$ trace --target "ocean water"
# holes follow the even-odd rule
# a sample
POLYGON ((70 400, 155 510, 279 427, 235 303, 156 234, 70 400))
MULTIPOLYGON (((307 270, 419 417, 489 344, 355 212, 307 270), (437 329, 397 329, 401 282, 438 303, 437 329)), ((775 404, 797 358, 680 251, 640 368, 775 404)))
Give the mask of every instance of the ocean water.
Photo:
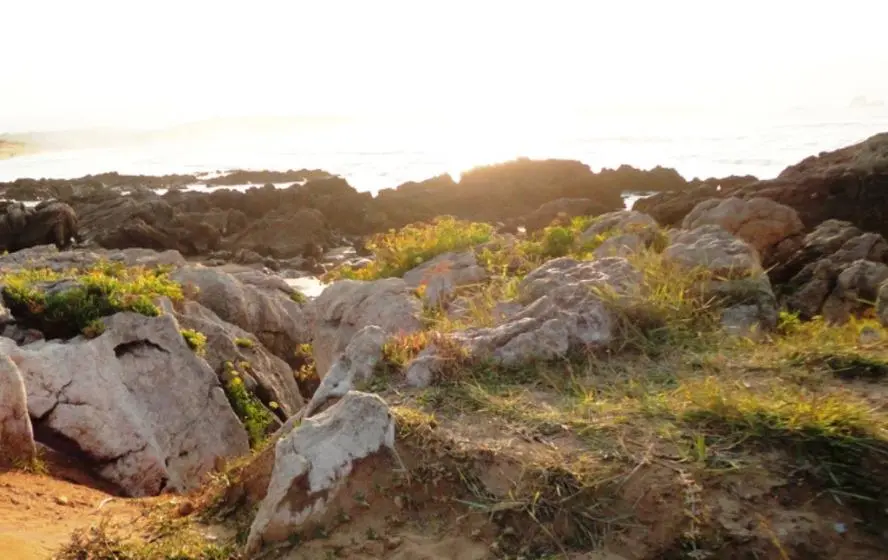
POLYGON ((662 114, 618 114, 472 122, 350 121, 303 124, 287 120, 276 123, 267 120, 206 123, 98 141, 94 139, 90 148, 76 148, 76 139, 67 138, 68 144, 0 162, 0 182, 23 178, 70 178, 111 171, 129 174, 213 173, 236 169, 276 170, 318 168, 343 176, 358 190, 371 192, 447 172, 457 178, 460 172, 475 166, 508 160, 517 157, 579 159, 594 169, 630 164, 644 169, 659 165, 676 168, 685 178, 752 174, 764 179, 776 176, 782 169, 810 155, 858 142, 876 133, 888 131, 888 106, 823 110, 802 110, 739 113, 705 111, 662 114))

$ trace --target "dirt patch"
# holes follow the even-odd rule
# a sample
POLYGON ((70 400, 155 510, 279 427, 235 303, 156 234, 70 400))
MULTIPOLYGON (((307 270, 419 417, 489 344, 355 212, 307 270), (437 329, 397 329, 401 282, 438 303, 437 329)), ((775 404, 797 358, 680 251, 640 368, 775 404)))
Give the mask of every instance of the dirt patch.
POLYGON ((107 486, 89 476, 76 464, 62 456, 42 448, 47 473, 32 473, 19 470, 0 470, 0 548, 3 558, 22 560, 39 560, 48 559, 70 540, 72 532, 100 522, 104 517, 119 520, 134 519, 142 514, 141 502, 117 497, 110 493, 107 486))

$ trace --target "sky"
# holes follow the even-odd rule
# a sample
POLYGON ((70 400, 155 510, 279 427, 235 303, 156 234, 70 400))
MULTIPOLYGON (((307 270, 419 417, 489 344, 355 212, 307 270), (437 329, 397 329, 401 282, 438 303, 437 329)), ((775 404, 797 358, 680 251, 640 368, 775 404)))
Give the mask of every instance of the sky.
POLYGON ((877 0, 747 0, 740 2, 681 0, 564 1, 432 0, 257 0, 234 2, 223 0, 0 0, 0 39, 5 53, 0 71, 0 132, 97 126, 149 127, 216 117, 252 115, 367 115, 388 117, 480 118, 494 114, 538 117, 574 111, 661 110, 678 107, 757 110, 796 105, 846 104, 857 95, 888 101, 888 51, 883 42, 883 26, 888 17, 888 2, 877 0))

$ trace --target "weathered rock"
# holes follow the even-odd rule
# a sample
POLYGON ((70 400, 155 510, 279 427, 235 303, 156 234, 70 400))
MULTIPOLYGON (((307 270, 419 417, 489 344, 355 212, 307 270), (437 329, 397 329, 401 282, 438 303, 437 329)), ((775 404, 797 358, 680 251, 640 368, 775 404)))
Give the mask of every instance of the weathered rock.
POLYGON ((728 232, 750 244, 766 259, 779 244, 788 238, 799 235, 804 231, 804 227, 795 210, 766 198, 755 197, 745 200, 734 197, 723 199, 711 199, 700 203, 683 219, 682 228, 692 230, 705 225, 718 225, 728 232))
POLYGON ((633 211, 624 210, 610 213, 599 216, 595 221, 580 237, 580 243, 587 244, 594 242, 602 237, 607 237, 594 251, 594 255, 598 258, 618 256, 623 257, 630 255, 652 245, 656 239, 659 229, 657 223, 648 215, 633 211))
POLYGON ((877 304, 876 308, 878 317, 883 326, 888 326, 888 281, 880 286, 877 297, 877 304))
POLYGON ((761 272, 749 277, 710 282, 707 287, 707 296, 712 296, 721 307, 721 325, 727 334, 754 338, 776 328, 778 319, 778 308, 776 299, 767 276, 761 272))
POLYGON ((533 302, 553 293, 566 290, 572 294, 595 289, 609 290, 619 294, 625 294, 638 288, 641 280, 640 273, 624 258, 608 258, 589 261, 580 261, 565 257, 549 261, 528 274, 519 285, 519 300, 526 303, 533 302))
POLYGON ((822 314, 826 320, 835 323, 843 323, 848 321, 851 316, 859 314, 868 309, 872 309, 876 304, 880 287, 888 278, 888 265, 882 263, 863 260, 856 260, 841 271, 837 278, 835 286, 822 307, 822 314))
POLYGON ((877 294, 878 287, 877 282, 881 269, 880 265, 888 263, 888 242, 879 234, 862 232, 847 222, 828 220, 806 235, 799 249, 787 260, 779 264, 769 271, 769 276, 779 289, 788 308, 799 313, 806 320, 823 313, 830 321, 843 322, 852 314, 857 314, 870 307, 877 294), (857 297, 862 297, 869 303, 853 302, 857 297), (839 277, 851 268, 839 286, 839 277))
POLYGON ((204 334, 207 339, 204 358, 213 369, 221 381, 227 381, 226 362, 233 364, 248 364, 248 366, 240 368, 242 377, 248 389, 252 392, 267 406, 272 402, 277 402, 285 416, 290 416, 300 410, 304 404, 291 367, 284 361, 267 350, 255 336, 237 326, 220 319, 215 313, 195 301, 186 301, 180 305, 178 310, 174 310, 171 305, 167 305, 167 312, 173 313, 182 328, 194 329, 204 334))
MULTIPOLYGON (((519 287, 519 300, 530 304, 500 324, 489 328, 473 328, 448 335, 448 339, 466 352, 473 359, 490 360, 511 367, 537 360, 549 360, 562 357, 572 350, 599 349, 607 346, 614 341, 615 321, 608 304, 639 290, 642 276, 629 262, 621 258, 607 258, 590 261, 577 261, 568 257, 550 261, 528 275, 519 287)), ((419 357, 416 363, 409 364, 407 370, 412 385, 427 383, 439 367, 447 363, 447 356, 429 352, 419 357)))
POLYGON ((18 365, 27 383, 29 412, 34 422, 90 460, 98 474, 132 496, 153 495, 165 490, 185 491, 196 487, 219 458, 238 456, 249 451, 246 432, 233 412, 215 375, 208 365, 191 351, 182 337, 175 319, 169 315, 151 318, 132 313, 120 313, 103 320, 107 328, 102 335, 89 341, 79 337, 65 343, 50 341, 18 347, 10 340, 0 338, 0 351, 9 354, 18 365))
POLYGON ((329 371, 324 374, 320 385, 312 397, 304 411, 304 416, 308 417, 321 407, 329 399, 343 396, 353 389, 358 389, 373 376, 376 365, 381 361, 383 348, 387 339, 387 334, 379 327, 372 325, 363 328, 352 338, 344 352, 337 357, 329 371))
POLYGON ((0 462, 26 462, 36 457, 36 447, 27 406, 27 395, 21 373, 16 365, 8 355, 0 354, 0 462))
POLYGON ((421 303, 401 278, 389 278, 371 282, 344 280, 336 282, 328 287, 310 304, 313 321, 312 334, 313 354, 318 372, 322 377, 328 372, 336 356, 344 351, 356 333, 368 326, 377 326, 388 335, 412 333, 421 330, 421 303))
POLYGON ((580 238, 580 242, 588 242, 600 235, 619 233, 629 233, 636 234, 647 244, 651 243, 659 230, 659 227, 655 220, 646 214, 631 210, 620 210, 622 211, 611 212, 597 217, 592 224, 583 233, 580 238))
POLYGON ((424 287, 422 297, 427 304, 438 305, 444 305, 452 298, 455 291, 458 287, 480 283, 487 279, 489 275, 483 267, 479 266, 474 253, 469 251, 460 253, 444 253, 409 271, 403 277, 405 283, 412 288, 424 287))
POLYGON ((702 269, 708 271, 717 277, 726 278, 746 277, 761 271, 759 256, 753 247, 720 227, 715 225, 706 225, 689 231, 680 230, 670 233, 670 245, 663 251, 665 257, 689 269, 702 269))
POLYGON ((247 554, 255 554, 264 544, 285 539, 305 525, 323 517, 329 505, 334 502, 352 472, 364 461, 394 448, 395 422, 385 402, 379 396, 350 391, 335 405, 319 415, 307 419, 295 430, 282 436, 275 446, 275 462, 266 496, 261 503, 251 528, 246 547, 247 554))
MULTIPOLYGON (((171 274, 170 278, 182 284, 187 294, 192 291, 189 286, 197 287, 197 293, 189 297, 212 311, 221 319, 255 335, 271 352, 291 365, 296 365, 294 349, 310 340, 309 322, 300 304, 293 301, 286 292, 267 283, 275 280, 260 281, 249 275, 244 278, 252 283, 244 283, 232 275, 217 269, 198 266, 182 267, 171 274)), ((281 284, 286 285, 281 279, 281 284)))
POLYGON ((121 250, 106 250, 102 249, 88 250, 74 250, 61 252, 52 245, 41 245, 0 256, 0 270, 12 270, 26 268, 47 268, 57 272, 61 272, 71 269, 83 269, 91 267, 103 261, 114 263, 120 263, 126 266, 140 266, 151 268, 162 266, 178 267, 186 264, 185 259, 176 251, 171 250, 160 252, 148 249, 133 248, 121 250))

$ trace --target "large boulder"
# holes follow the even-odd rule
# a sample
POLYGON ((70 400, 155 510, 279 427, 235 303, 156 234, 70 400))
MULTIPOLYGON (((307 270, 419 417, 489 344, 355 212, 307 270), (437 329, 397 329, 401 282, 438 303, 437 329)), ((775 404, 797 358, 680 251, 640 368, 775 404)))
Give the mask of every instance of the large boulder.
POLYGON ((394 450, 395 422, 385 402, 379 396, 351 391, 337 403, 319 415, 304 420, 299 427, 281 437, 276 444, 273 470, 266 494, 260 505, 250 530, 245 551, 251 555, 257 553, 264 544, 284 540, 313 522, 321 521, 335 503, 345 507, 339 513, 346 513, 356 503, 354 499, 338 500, 340 494, 346 495, 349 475, 374 458, 394 450))
POLYGON ((293 352, 298 346, 310 340, 309 322, 300 304, 293 301, 280 285, 287 285, 282 281, 271 288, 267 283, 275 280, 256 280, 253 275, 243 277, 256 283, 245 283, 234 276, 216 268, 197 266, 187 266, 174 271, 169 278, 180 283, 188 296, 213 312, 221 319, 255 335, 273 354, 295 366, 297 362, 293 352))
POLYGON ((758 253, 754 248, 717 225, 705 225, 691 230, 680 230, 672 232, 670 236, 670 243, 664 251, 664 257, 690 270, 697 269, 706 270, 716 277, 727 278, 745 277, 762 270, 758 253))
POLYGON ((690 230, 706 225, 717 225, 753 246, 766 261, 769 257, 771 252, 782 242, 803 232, 804 227, 795 210, 766 198, 755 197, 745 200, 734 197, 723 199, 710 199, 699 204, 683 219, 682 228, 690 230))
POLYGON ((439 255, 404 274, 403 279, 410 288, 423 288, 422 297, 427 304, 436 305, 445 305, 452 297, 458 287, 481 283, 490 276, 485 269, 479 265, 474 253, 470 251, 459 253, 446 253, 439 255))
POLYGON ((194 301, 185 301, 175 309, 170 305, 166 304, 166 310, 174 315, 182 328, 199 331, 207 337, 204 358, 213 369, 221 381, 230 381, 226 377, 230 374, 226 364, 247 364, 241 368, 240 374, 248 389, 253 393, 267 406, 271 407, 272 402, 276 402, 285 416, 291 416, 301 409, 304 403, 291 368, 285 361, 269 352, 256 336, 218 317, 213 311, 194 301))
POLYGON ((530 273, 519 286, 519 300, 526 306, 492 327, 472 328, 449 334, 428 348, 407 366, 405 376, 411 386, 426 386, 453 360, 448 355, 454 345, 472 360, 489 360, 507 367, 514 367, 535 361, 562 358, 574 351, 603 349, 615 341, 617 325, 611 306, 623 297, 640 293, 642 275, 624 258, 604 258, 591 261, 578 261, 566 257, 550 261, 530 273))
POLYGON ((73 447, 72 451, 88 460, 100 476, 115 484, 130 496, 154 495, 164 490, 185 491, 197 487, 219 458, 235 457, 249 452, 248 435, 231 408, 214 372, 186 344, 173 317, 169 315, 151 318, 132 313, 119 313, 104 320, 105 332, 91 341, 78 337, 67 342, 49 341, 18 347, 10 339, 0 339, 0 351, 9 355, 18 365, 25 380, 30 417, 57 444, 73 447))
POLYGON ((311 303, 313 355, 319 375, 323 378, 330 369, 336 357, 343 352, 356 334, 366 326, 376 326, 389 335, 412 333, 421 330, 421 304, 411 288, 401 278, 388 278, 371 282, 343 280, 334 283, 325 289, 323 293, 311 303))
POLYGON ((712 299, 719 305, 722 326, 727 333, 743 336, 755 336, 776 327, 778 316, 777 301, 768 278, 762 268, 758 253, 754 247, 716 225, 703 225, 692 230, 671 232, 670 243, 663 252, 665 258, 686 269, 689 274, 699 273, 696 284, 689 287, 705 299, 712 299))
POLYGON ((9 356, 0 354, 0 463, 12 462, 19 463, 26 462, 36 457, 36 448, 31 424, 27 406, 27 395, 21 373, 16 365, 9 356))

